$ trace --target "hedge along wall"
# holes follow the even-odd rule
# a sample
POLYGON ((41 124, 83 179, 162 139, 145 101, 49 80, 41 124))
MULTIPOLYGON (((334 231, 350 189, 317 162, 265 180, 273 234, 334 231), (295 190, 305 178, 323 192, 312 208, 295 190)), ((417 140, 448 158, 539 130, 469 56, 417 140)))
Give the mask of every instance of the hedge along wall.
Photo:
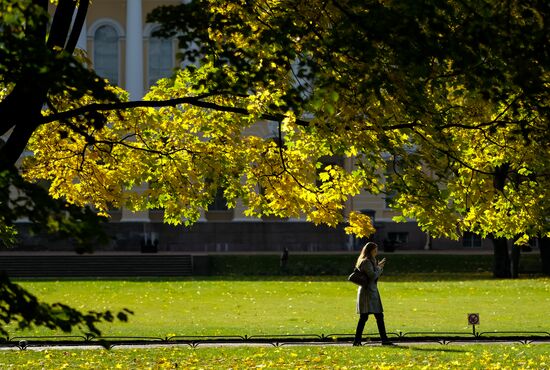
MULTIPOLYGON (((356 254, 295 254, 291 253, 285 268, 280 267, 280 255, 262 254, 254 255, 232 254, 219 254, 202 256, 200 272, 195 268, 195 274, 200 273, 211 275, 278 275, 282 274, 293 275, 345 275, 351 273, 357 256, 356 254)), ((490 253, 485 255, 441 254, 388 254, 379 254, 380 259, 386 256, 387 260, 384 273, 388 275, 398 275, 416 273, 477 273, 492 272, 493 257, 490 253)), ((521 255, 520 266, 520 273, 537 273, 541 271, 540 257, 537 252, 521 255)))

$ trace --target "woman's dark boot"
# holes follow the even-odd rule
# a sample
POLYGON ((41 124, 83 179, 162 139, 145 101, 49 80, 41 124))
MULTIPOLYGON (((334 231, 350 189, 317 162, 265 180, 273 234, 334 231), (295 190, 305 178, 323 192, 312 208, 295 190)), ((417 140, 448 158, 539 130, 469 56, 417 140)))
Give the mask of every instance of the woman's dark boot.
POLYGON ((381 344, 384 345, 394 345, 394 343, 389 340, 387 336, 384 320, 384 317, 382 313, 380 314, 376 314, 375 316, 381 340, 381 344))
POLYGON ((362 335, 368 316, 367 314, 361 314, 360 318, 357 325, 353 346, 361 346, 362 335))

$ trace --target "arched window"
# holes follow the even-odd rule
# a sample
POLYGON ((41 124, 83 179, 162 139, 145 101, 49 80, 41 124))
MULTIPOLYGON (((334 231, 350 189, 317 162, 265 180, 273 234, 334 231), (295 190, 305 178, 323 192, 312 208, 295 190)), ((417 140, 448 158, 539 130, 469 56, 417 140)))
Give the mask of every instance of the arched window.
POLYGON ((119 84, 119 36, 115 28, 109 25, 102 25, 95 30, 94 37, 94 69, 98 75, 109 80, 113 84, 119 84))
POLYGON ((168 77, 172 74, 172 70, 174 66, 173 49, 173 43, 172 39, 155 37, 151 36, 149 39, 148 52, 148 86, 154 85, 159 79, 168 77))

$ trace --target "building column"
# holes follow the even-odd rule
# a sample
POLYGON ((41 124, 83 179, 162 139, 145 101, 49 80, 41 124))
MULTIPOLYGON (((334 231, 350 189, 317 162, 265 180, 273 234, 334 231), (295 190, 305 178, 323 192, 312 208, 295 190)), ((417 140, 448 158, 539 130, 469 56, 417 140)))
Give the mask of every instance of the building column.
POLYGON ((142 98, 144 93, 143 80, 144 73, 143 66, 143 39, 142 16, 142 4, 141 0, 127 0, 126 29, 126 56, 125 71, 126 89, 130 95, 130 100, 138 100, 142 98))
MULTIPOLYGON (((142 0, 126 0, 126 38, 125 73, 126 89, 129 93, 130 100, 140 100, 144 95, 143 80, 144 73, 143 66, 143 38, 142 15, 142 0)), ((148 211, 133 212, 127 209, 123 208, 121 222, 144 222, 144 231, 149 225, 150 220, 148 211)), ((146 184, 141 185, 142 190, 146 189, 146 184)))
POLYGON ((76 47, 84 51, 87 51, 87 24, 86 20, 85 20, 80 34, 77 42, 77 46, 76 47))

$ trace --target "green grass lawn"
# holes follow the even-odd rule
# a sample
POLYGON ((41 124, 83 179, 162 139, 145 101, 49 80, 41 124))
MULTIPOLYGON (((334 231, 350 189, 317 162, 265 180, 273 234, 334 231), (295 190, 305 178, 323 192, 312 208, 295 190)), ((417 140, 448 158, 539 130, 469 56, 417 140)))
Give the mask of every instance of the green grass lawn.
POLYGON ((0 356, 0 368, 5 369, 150 369, 338 369, 404 369, 548 369, 550 365, 550 344, 541 344, 531 345, 515 344, 501 345, 402 345, 390 348, 377 346, 371 347, 329 346, 243 347, 211 347, 199 348, 180 347, 133 349, 91 350, 4 351, 0 356))
MULTIPOLYGON (((23 286, 47 302, 63 302, 82 310, 117 310, 127 307, 135 312, 128 323, 107 324, 100 326, 104 336, 150 336, 161 337, 177 335, 220 335, 353 334, 357 318, 355 311, 356 288, 343 277, 278 277, 274 278, 226 279, 222 278, 175 280, 107 280, 57 281, 19 281, 23 286)), ((384 277, 379 284, 385 310, 386 324, 389 332, 472 332, 467 324, 466 315, 473 312, 480 314, 479 331, 550 331, 547 315, 550 310, 550 278, 507 280, 494 280, 485 275, 432 274, 428 275, 408 275, 384 277)), ((40 328, 35 328, 21 332, 9 327, 10 336, 39 335, 52 335, 51 331, 40 328)), ((366 333, 376 333, 376 326, 374 320, 367 322, 366 333)))

